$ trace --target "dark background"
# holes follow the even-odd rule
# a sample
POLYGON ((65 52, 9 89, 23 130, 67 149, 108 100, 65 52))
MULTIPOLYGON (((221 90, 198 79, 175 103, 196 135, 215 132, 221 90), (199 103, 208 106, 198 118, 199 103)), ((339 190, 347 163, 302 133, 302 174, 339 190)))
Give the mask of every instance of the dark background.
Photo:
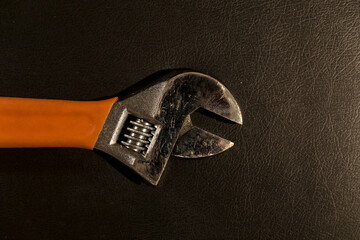
POLYGON ((88 150, 74 149, 0 149, 0 239, 360 239, 360 84, 360 5, 358 1, 241 1, 203 0, 181 1, 24 1, 2 0, 0 4, 0 96, 86 100, 96 99, 114 95, 161 69, 190 68, 216 77, 230 90, 241 106, 244 117, 244 126, 215 121, 199 113, 194 115, 194 123, 235 142, 235 146, 221 155, 199 160, 170 159, 164 175, 156 188, 145 183, 124 167, 113 167, 113 159, 88 150))

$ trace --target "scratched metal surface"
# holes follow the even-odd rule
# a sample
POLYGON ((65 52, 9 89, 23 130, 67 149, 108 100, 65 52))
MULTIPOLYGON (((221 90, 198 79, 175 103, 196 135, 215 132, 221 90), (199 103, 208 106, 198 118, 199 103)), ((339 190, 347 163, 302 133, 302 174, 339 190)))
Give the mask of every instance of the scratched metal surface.
POLYGON ((159 70, 187 67, 208 74, 220 80, 231 92, 240 104, 244 118, 243 127, 213 120, 200 113, 193 117, 194 124, 233 141, 236 146, 220 155, 200 160, 182 160, 172 157, 157 188, 152 187, 121 165, 99 153, 77 149, 0 149, 0 239, 248 239, 360 239, 360 212, 359 107, 360 95, 359 50, 360 7, 357 1, 234 1, 207 0, 187 1, 41 1, 0 1, 0 96, 9 96, 85 100, 112 96, 159 70))

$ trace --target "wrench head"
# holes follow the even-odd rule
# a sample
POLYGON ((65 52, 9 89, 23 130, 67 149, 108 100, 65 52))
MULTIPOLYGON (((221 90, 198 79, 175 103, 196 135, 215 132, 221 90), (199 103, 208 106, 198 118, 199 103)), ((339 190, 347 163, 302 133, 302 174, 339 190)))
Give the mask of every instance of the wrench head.
POLYGON ((242 117, 240 109, 230 92, 217 80, 207 75, 195 72, 175 72, 163 77, 150 87, 114 104, 112 108, 96 143, 95 148, 111 155, 132 169, 153 185, 157 185, 171 154, 182 157, 200 157, 209 156, 225 150, 234 145, 229 141, 191 125, 190 114, 198 109, 203 108, 238 124, 242 124, 242 117))

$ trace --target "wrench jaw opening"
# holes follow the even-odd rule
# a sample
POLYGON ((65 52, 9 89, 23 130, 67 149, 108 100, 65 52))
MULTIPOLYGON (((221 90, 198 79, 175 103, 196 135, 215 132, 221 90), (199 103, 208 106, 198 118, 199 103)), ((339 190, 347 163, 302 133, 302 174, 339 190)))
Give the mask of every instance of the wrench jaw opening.
POLYGON ((172 76, 128 98, 114 104, 110 112, 96 143, 95 148, 107 153, 132 169, 153 185, 157 185, 159 181, 171 154, 181 157, 204 157, 214 155, 231 147, 233 143, 193 126, 189 115, 199 108, 204 108, 221 116, 237 123, 242 123, 241 112, 235 100, 226 88, 215 79, 203 74, 194 72, 183 72, 172 76), (128 122, 132 124, 129 128, 128 122), (136 118, 131 120, 131 116, 136 118))

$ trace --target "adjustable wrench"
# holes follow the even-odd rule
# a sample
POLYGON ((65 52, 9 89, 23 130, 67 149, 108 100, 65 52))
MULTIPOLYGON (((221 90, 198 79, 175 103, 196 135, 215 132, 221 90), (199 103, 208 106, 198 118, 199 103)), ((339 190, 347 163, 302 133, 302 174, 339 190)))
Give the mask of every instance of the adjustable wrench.
POLYGON ((16 98, 0 97, 0 148, 53 147, 70 147, 100 150, 112 156, 136 172, 153 185, 157 185, 166 165, 170 155, 186 158, 193 158, 210 156, 224 151, 233 146, 232 142, 194 126, 189 115, 198 109, 203 108, 234 122, 242 125, 242 117, 240 109, 234 98, 226 88, 217 80, 207 75, 196 72, 184 71, 174 71, 160 78, 149 87, 132 94, 126 98, 120 99, 116 97, 99 101, 83 101, 49 100, 16 98))

